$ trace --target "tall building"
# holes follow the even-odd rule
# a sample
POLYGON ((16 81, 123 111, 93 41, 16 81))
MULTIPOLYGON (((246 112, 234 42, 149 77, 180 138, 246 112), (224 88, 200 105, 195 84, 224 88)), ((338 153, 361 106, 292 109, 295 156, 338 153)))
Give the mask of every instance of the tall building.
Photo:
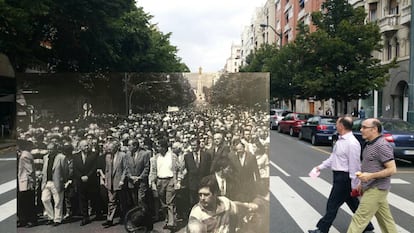
POLYGON ((231 49, 231 54, 229 58, 227 60, 225 67, 225 72, 232 73, 238 73, 241 65, 241 45, 238 45, 232 44, 231 49))

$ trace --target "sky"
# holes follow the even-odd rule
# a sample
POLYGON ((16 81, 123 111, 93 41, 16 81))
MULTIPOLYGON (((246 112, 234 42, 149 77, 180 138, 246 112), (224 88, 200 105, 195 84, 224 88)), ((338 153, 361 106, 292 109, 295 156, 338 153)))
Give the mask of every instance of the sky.
POLYGON ((191 72, 198 72, 199 67, 202 67, 203 72, 216 72, 224 68, 227 59, 231 54, 231 44, 241 44, 241 35, 245 26, 251 25, 250 24, 256 8, 264 6, 266 0, 210 0, 206 1, 192 0, 137 0, 137 6, 142 6, 145 12, 153 16, 151 23, 157 24, 161 32, 165 34, 171 32, 170 43, 178 49, 178 55, 189 68, 191 72))

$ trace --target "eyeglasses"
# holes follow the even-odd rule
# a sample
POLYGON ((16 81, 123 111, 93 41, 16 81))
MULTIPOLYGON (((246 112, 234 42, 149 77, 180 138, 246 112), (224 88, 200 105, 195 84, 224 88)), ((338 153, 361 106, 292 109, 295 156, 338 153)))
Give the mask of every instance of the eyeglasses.
POLYGON ((362 124, 361 129, 363 129, 374 128, 376 126, 363 126, 362 124))

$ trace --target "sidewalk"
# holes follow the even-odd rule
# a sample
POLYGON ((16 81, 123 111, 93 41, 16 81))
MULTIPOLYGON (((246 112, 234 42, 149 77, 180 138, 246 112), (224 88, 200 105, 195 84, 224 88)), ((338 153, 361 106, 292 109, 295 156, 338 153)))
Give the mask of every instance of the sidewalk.
POLYGON ((12 139, 0 139, 0 150, 1 150, 13 147, 16 145, 16 141, 12 139))

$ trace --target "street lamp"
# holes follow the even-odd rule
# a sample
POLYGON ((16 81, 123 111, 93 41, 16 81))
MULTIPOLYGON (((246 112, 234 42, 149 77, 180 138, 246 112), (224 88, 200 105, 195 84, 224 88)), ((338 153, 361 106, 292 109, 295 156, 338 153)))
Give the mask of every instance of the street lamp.
POLYGON ((169 83, 170 81, 170 75, 167 75, 166 78, 167 78, 166 80, 158 81, 159 80, 153 81, 146 81, 138 83, 133 86, 129 96, 128 107, 129 105, 129 114, 132 114, 132 97, 136 90, 138 90, 141 86, 149 84, 164 83, 169 83))
POLYGON ((263 23, 259 25, 260 27, 265 28, 267 27, 272 29, 272 30, 279 38, 279 47, 281 50, 282 46, 282 34, 277 32, 274 27, 268 24, 265 24, 263 23))

